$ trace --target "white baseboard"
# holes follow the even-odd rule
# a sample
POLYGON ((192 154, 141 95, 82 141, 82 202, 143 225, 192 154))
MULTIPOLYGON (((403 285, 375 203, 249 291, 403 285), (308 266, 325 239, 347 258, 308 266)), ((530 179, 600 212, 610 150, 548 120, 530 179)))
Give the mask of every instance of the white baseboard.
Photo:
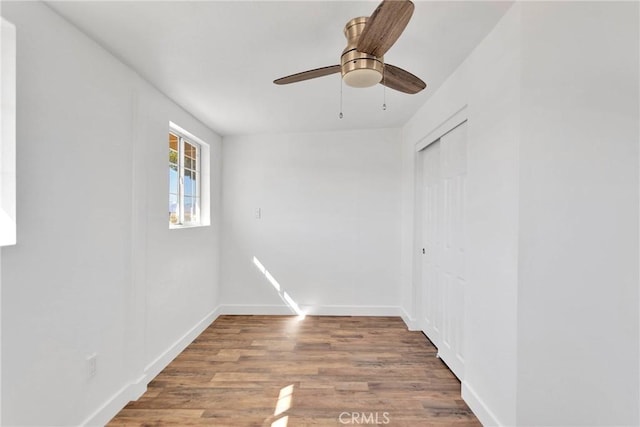
POLYGON ((463 381, 462 384, 462 397, 469 407, 479 420, 484 427, 503 426, 495 415, 487 406, 467 382, 463 381))
POLYGON ((121 389, 108 400, 82 423, 81 426, 104 426, 123 408, 131 401, 136 400, 145 392, 147 383, 143 380, 147 377, 143 375, 139 379, 128 384, 121 389))
POLYGON ((333 316, 393 316, 395 317, 400 316, 400 308, 396 306, 366 306, 334 305, 330 305, 328 306, 321 306, 303 307, 303 310, 310 315, 333 316))
POLYGON ((297 315, 292 309, 285 305, 253 305, 231 304, 223 304, 218 307, 220 315, 297 315))
POLYGON ((126 385, 117 392, 81 424, 81 426, 103 426, 109 422, 115 415, 131 401, 139 399, 146 390, 149 383, 202 332, 219 316, 220 308, 219 306, 200 321, 151 363, 145 369, 140 377, 126 385))
POLYGON ((220 305, 210 313, 193 327, 151 363, 145 367, 146 382, 147 384, 152 380, 199 335, 220 315, 220 305))
POLYGON ((422 330, 418 327, 417 323, 417 320, 409 315, 404 309, 405 308, 400 307, 400 315, 402 319, 406 325, 409 331, 415 331, 422 330))
MULTIPOLYGON (((341 306, 334 305, 326 306, 307 306, 301 305, 300 308, 306 315, 333 316, 401 316, 401 309, 396 306, 351 306, 347 305, 341 306)), ((240 315, 297 315, 290 307, 284 305, 252 305, 224 304, 219 307, 219 314, 240 315)))

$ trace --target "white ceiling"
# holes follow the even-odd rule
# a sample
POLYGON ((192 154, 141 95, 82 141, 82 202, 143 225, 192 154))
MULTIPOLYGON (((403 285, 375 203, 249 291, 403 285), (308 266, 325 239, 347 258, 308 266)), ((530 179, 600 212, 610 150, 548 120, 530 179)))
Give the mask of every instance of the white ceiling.
POLYGON ((495 25, 512 3, 505 1, 417 1, 413 18, 400 38, 385 56, 385 61, 410 71, 427 83, 427 89, 416 95, 409 95, 386 89, 386 111, 382 110, 384 91, 382 85, 364 89, 343 88, 343 119, 339 119, 341 82, 338 74, 284 86, 276 86, 271 82, 276 78, 306 70, 339 63, 339 57, 346 43, 342 31, 346 22, 353 17, 371 15, 379 1, 157 1, 47 1, 50 6, 130 66, 168 96, 221 135, 393 127, 402 126, 495 25))

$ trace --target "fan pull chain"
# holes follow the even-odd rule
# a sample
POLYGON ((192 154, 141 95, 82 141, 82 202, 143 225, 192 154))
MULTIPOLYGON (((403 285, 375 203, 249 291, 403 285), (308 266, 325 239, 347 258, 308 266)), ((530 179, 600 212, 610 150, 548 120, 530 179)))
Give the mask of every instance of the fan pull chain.
POLYGON ((341 76, 340 81, 340 107, 339 118, 342 119, 343 117, 342 107, 343 105, 343 81, 341 76))
POLYGON ((386 84, 385 86, 386 80, 386 73, 384 67, 383 69, 383 99, 382 110, 385 111, 386 111, 387 107, 386 102, 386 84))

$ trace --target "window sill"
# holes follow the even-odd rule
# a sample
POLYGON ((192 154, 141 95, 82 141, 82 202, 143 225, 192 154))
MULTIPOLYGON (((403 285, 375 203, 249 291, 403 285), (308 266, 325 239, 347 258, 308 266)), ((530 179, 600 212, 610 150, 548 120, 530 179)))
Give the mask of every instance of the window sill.
POLYGON ((178 225, 170 224, 169 227, 170 230, 180 229, 197 228, 208 227, 211 225, 207 224, 196 224, 178 225))

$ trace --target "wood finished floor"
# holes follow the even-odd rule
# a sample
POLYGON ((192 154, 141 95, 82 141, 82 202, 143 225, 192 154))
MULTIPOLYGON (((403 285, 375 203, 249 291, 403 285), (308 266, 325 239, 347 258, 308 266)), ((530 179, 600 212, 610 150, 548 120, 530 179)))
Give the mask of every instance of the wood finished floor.
POLYGON ((480 426, 479 422, 460 397, 460 383, 436 356, 436 350, 421 332, 409 332, 400 317, 308 317, 303 320, 286 316, 221 316, 149 384, 148 390, 138 401, 129 403, 108 425, 113 426, 185 426, 198 425, 242 427, 247 426, 277 427, 366 425, 415 426, 480 426))

